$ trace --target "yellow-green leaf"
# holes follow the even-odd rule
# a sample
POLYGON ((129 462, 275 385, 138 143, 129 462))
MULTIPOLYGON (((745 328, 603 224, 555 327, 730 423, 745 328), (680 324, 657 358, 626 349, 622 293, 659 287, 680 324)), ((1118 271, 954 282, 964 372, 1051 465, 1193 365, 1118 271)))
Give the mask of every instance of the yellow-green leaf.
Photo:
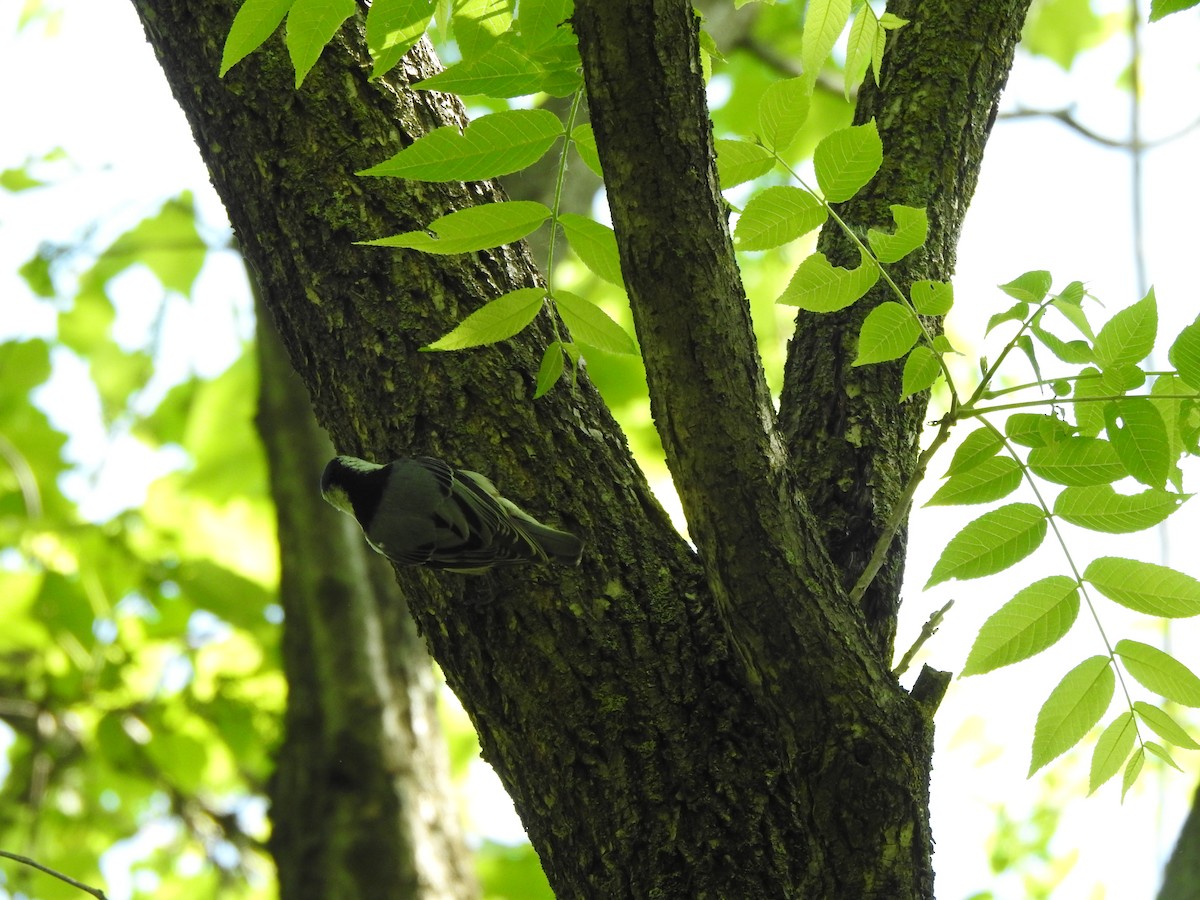
POLYGON ((1069 631, 1077 617, 1079 609, 1078 584, 1067 576, 1052 576, 1037 581, 1023 589, 987 619, 977 636, 962 670, 964 676, 984 673, 1031 657, 1050 647, 1069 631))
POLYGON ((1158 648, 1136 641, 1126 639, 1118 642, 1114 650, 1131 676, 1148 689, 1168 699, 1188 707, 1200 707, 1200 679, 1184 664, 1158 648))
POLYGON ((986 513, 969 523, 950 540, 933 569, 925 588, 954 578, 969 579, 996 573, 1014 564, 1035 551, 1045 537, 1047 526, 1045 515, 1040 507, 1026 503, 1014 503, 986 513))

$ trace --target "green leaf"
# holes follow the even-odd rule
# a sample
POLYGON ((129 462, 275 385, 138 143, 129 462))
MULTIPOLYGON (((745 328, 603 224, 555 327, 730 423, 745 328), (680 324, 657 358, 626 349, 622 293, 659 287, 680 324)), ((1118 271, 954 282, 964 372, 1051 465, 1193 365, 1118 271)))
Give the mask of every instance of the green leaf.
POLYGON ((1079 609, 1078 584, 1067 576, 1052 576, 1033 583, 1020 591, 992 615, 981 627, 962 670, 962 676, 980 674, 1027 659, 1049 648, 1068 632, 1076 620, 1079 609))
POLYGON ((1073 324, 1086 338, 1093 341, 1095 336, 1085 314, 1082 309, 1082 302, 1086 295, 1083 283, 1079 281, 1073 281, 1066 286, 1052 301, 1051 305, 1073 324))
POLYGON ((235 16, 224 45, 219 74, 222 78, 230 68, 266 41, 274 33, 295 0, 245 0, 235 16))
POLYGON ((1168 15, 1192 8, 1198 4, 1200 0, 1151 0, 1151 8, 1149 18, 1149 22, 1156 22, 1168 15))
POLYGON ((814 312, 833 312, 849 306, 866 294, 879 278, 880 270, 874 260, 860 251, 861 266, 852 270, 831 266, 824 254, 815 252, 804 260, 793 275, 783 293, 776 302, 785 305, 790 305, 814 312))
POLYGON ((822 140, 814 150, 813 161, 818 183, 827 202, 842 202, 851 198, 874 177, 882 162, 882 146, 874 119, 867 123, 835 131, 822 140))
POLYGON ((739 140, 719 139, 714 142, 717 158, 717 167, 721 189, 727 189, 766 174, 774 167, 775 159, 768 150, 754 143, 739 140))
MULTIPOLYGON (((882 35, 883 31, 870 5, 864 3, 858 10, 851 25, 847 44, 844 83, 845 96, 848 100, 851 90, 862 81, 875 55, 877 38, 882 35)), ((878 86, 879 72, 877 67, 875 73, 875 81, 878 86)))
POLYGON ((1045 514, 1039 507, 1026 503, 1013 503, 988 512, 969 523, 951 539, 935 565, 925 588, 952 579, 972 579, 1002 571, 1034 552, 1045 537, 1047 526, 1045 514))
POLYGON ((566 96, 574 92, 581 83, 577 48, 571 43, 574 37, 567 32, 555 36, 555 42, 531 47, 524 42, 519 34, 508 30, 478 56, 463 60, 430 77, 418 82, 415 87, 422 90, 436 90, 463 95, 478 94, 493 98, 506 99, 544 91, 555 96, 566 96))
POLYGON ((1116 396, 1117 392, 1105 384, 1097 369, 1090 366, 1082 370, 1076 379, 1073 394, 1076 401, 1073 406, 1076 421, 1082 434, 1091 437, 1098 435, 1105 425, 1104 400, 1116 396))
POLYGON ((1185 433, 1189 417, 1188 410, 1195 407, 1197 400, 1185 398, 1194 391, 1181 379, 1175 375, 1157 376, 1151 388, 1151 401, 1162 417, 1168 438, 1167 454, 1169 462, 1168 478, 1177 490, 1182 490, 1182 473, 1177 462, 1188 449, 1185 433))
POLYGON ((534 399, 541 397, 554 387, 561 376, 564 368, 563 360, 564 352, 560 342, 554 341, 546 348, 541 361, 537 375, 534 399))
POLYGON ((367 45, 374 61, 372 78, 378 78, 394 67, 408 50, 422 37, 433 16, 436 3, 432 0, 373 0, 367 13, 366 26, 367 45))
POLYGON ((793 241, 819 227, 827 220, 826 207, 808 191, 790 186, 771 186, 752 196, 739 217, 734 234, 737 249, 747 251, 771 249, 793 241))
POLYGON ((1126 607, 1145 614, 1167 618, 1184 618, 1200 614, 1200 581, 1168 567, 1141 561, 1115 557, 1102 557, 1090 562, 1082 576, 1104 596, 1126 607))
POLYGON ((539 46, 551 41, 557 36, 558 29, 570 18, 572 11, 572 0, 522 0, 519 6, 519 17, 516 24, 528 44, 539 46))
POLYGON ((420 349, 428 351, 457 350, 494 343, 508 338, 520 332, 536 317, 547 294, 543 288, 523 288, 504 294, 489 302, 465 318, 451 332, 420 349))
POLYGON ((1200 749, 1200 745, 1165 711, 1157 707, 1142 701, 1135 701, 1133 705, 1134 710, 1146 725, 1160 737, 1171 743, 1186 749, 1200 749))
POLYGON ((1138 366, 1131 364, 1121 364, 1108 367, 1103 372, 1102 380, 1105 385, 1111 388, 1118 394, 1125 394, 1140 387, 1145 383, 1146 375, 1138 366))
POLYGON ((943 316, 948 314, 953 304, 953 288, 950 282, 920 280, 913 283, 910 291, 912 304, 920 314, 931 316, 943 316))
POLYGON ((1125 768, 1122 784, 1122 801, 1130 788, 1133 786, 1141 772, 1144 765, 1145 757, 1145 750, 1139 747, 1134 752, 1125 768))
POLYGON ((985 331, 985 336, 991 332, 995 327, 1008 321, 1024 321, 1029 312, 1029 304, 1022 300, 1004 312, 992 315, 989 319, 985 331))
POLYGON ((1124 398, 1111 401, 1104 406, 1105 425, 1108 436, 1128 474, 1149 487, 1161 488, 1165 486, 1171 464, 1168 435, 1160 413, 1151 401, 1145 398, 1124 398))
POLYGON ((801 43, 801 68, 805 79, 810 85, 814 84, 822 66, 829 55, 849 19, 851 11, 851 0, 810 0, 806 8, 801 43))
POLYGON ((1200 707, 1200 679, 1185 665, 1160 649, 1140 642, 1125 639, 1118 642, 1114 649, 1130 675, 1146 688, 1168 699, 1187 707, 1200 707))
POLYGON ((908 307, 893 301, 883 302, 870 312, 864 321, 860 332, 858 354, 852 365, 858 366, 897 359, 907 353, 922 334, 920 324, 915 315, 908 307))
POLYGON ((912 395, 931 387, 943 373, 939 354, 924 344, 917 344, 906 358, 902 378, 901 400, 905 400, 912 395))
POLYGON ((1200 390, 1200 316, 1183 329, 1172 344, 1168 354, 1169 361, 1176 369, 1180 378, 1194 389, 1200 390))
POLYGON ((1089 795, 1115 775, 1122 767, 1133 749, 1137 733, 1133 713, 1126 711, 1117 716, 1102 732, 1094 749, 1090 768, 1089 787, 1089 795))
POLYGON ((454 212, 433 221, 428 228, 436 234, 431 235, 426 231, 413 231, 375 240, 359 242, 364 245, 406 248, 442 255, 463 253, 493 248, 520 240, 538 228, 551 214, 549 209, 540 203, 529 201, 506 201, 477 206, 454 212))
POLYGON ((562 213, 558 221, 572 249, 587 268, 599 277, 619 287, 623 285, 619 254, 614 233, 611 228, 586 217, 570 213, 562 213))
POLYGON ((354 0, 295 0, 287 15, 286 42, 296 75, 295 88, 300 88, 306 75, 315 64, 322 51, 347 18, 355 13, 356 5, 354 0))
POLYGON ((571 133, 571 139, 577 153, 586 166, 598 177, 603 178, 603 174, 593 131, 590 123, 585 123, 575 127, 571 133))
POLYGON ((872 228, 868 232, 868 241, 879 263, 895 263, 924 244, 928 233, 928 221, 925 209, 905 206, 896 204, 890 207, 896 226, 891 234, 872 228))
POLYGON ((991 457, 961 474, 950 477, 925 505, 929 506, 970 504, 992 502, 1008 495, 1019 486, 1021 479, 1021 469, 1017 462, 1009 457, 991 457))
POLYGON ((389 159, 356 174, 366 176, 391 176, 435 182, 488 180, 522 170, 542 157, 562 134, 562 122, 552 113, 543 109, 514 109, 483 116, 469 123, 464 133, 452 125, 434 129, 389 159))
POLYGON ((1101 369, 1107 371, 1110 367, 1135 364, 1146 358, 1153 348, 1157 332, 1158 316, 1154 292, 1152 288, 1141 301, 1117 313, 1101 328, 1094 343, 1094 352, 1101 369))
POLYGON ((570 292, 556 291, 554 296, 558 311, 576 341, 600 350, 612 353, 638 355, 638 349, 632 338, 598 306, 570 292))
POLYGON ((1030 332, 1036 338, 1059 359, 1073 365, 1080 365, 1092 362, 1094 357, 1091 346, 1085 341, 1081 340, 1064 341, 1044 328, 1041 324, 1046 310, 1042 308, 1032 319, 1030 325, 1030 332))
POLYGON ((1010 282, 999 286, 1001 290, 1018 301, 1024 302, 1039 303, 1044 299, 1052 284, 1052 275, 1047 271, 1041 270, 1027 272, 1010 282))
POLYGON ((510 30, 517 0, 456 0, 451 4, 444 0, 439 0, 440 11, 438 18, 444 21, 447 6, 453 6, 451 21, 454 40, 463 59, 474 59, 484 54, 502 34, 510 30))
POLYGON ((992 429, 985 426, 970 432, 956 450, 946 474, 948 476, 966 471, 995 456, 1003 445, 1003 436, 992 429))
POLYGON ((758 108, 760 136, 764 146, 782 154, 792 143, 807 117, 811 100, 812 86, 805 78, 799 77, 772 81, 763 92, 758 108))
POLYGON ((1041 478, 1059 484, 1071 486, 1082 486, 1107 484, 1125 477, 1125 470, 1113 446, 1108 441, 1087 437, 1068 436, 1031 450, 1028 459, 1029 468, 1041 478))
POLYGON ((1099 532, 1117 534, 1132 533, 1161 523, 1192 495, 1181 495, 1152 488, 1133 496, 1117 494, 1110 484, 1066 487, 1055 500, 1054 514, 1071 524, 1099 532))
POLYGON ((1152 741, 1146 741, 1144 745, 1145 749, 1173 768, 1182 773, 1183 771, 1170 755, 1166 748, 1152 741))
POLYGON ((1072 669, 1053 690, 1039 712, 1035 728, 1032 756, 1029 776, 1077 744, 1098 721, 1109 705, 1114 691, 1115 678, 1107 656, 1093 656, 1072 669))
POLYGON ((1073 428, 1054 414, 1014 413, 1005 421, 1005 432, 1009 440, 1022 446, 1033 448, 1043 447, 1072 436, 1073 428))

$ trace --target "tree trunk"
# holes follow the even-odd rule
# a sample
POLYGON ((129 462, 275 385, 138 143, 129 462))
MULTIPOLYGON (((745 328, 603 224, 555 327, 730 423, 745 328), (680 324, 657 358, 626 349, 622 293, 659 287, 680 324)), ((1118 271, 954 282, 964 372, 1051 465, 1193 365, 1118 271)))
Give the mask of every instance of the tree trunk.
POLYGON ((331 445, 311 415, 307 393, 292 369, 274 329, 261 307, 257 343, 260 374, 258 425, 267 452, 281 554, 281 601, 285 615, 281 656, 289 693, 284 737, 270 789, 274 825, 270 843, 284 900, 464 900, 478 894, 450 788, 448 759, 437 714, 437 697, 432 665, 389 568, 366 547, 355 524, 326 504, 314 489, 331 445))
MULTIPOLYGON (((351 242, 422 227, 437 215, 498 196, 490 185, 432 185, 352 176, 440 124, 461 123, 461 110, 444 98, 406 89, 436 64, 422 44, 388 77, 370 82, 359 20, 341 29, 299 91, 278 35, 220 80, 216 76, 233 0, 134 0, 319 417, 341 450, 378 459, 424 452, 485 473, 528 511, 586 538, 581 569, 529 568, 495 575, 491 603, 471 603, 488 589, 458 576, 402 569, 398 580, 432 651, 480 733, 483 751, 509 790, 556 892, 565 897, 932 897, 928 800, 932 709, 902 691, 889 670, 902 548, 895 551, 867 618, 846 595, 913 461, 922 407, 900 411, 885 376, 850 372, 843 352, 807 354, 796 338, 779 424, 765 388, 718 193, 691 5, 685 0, 577 0, 573 21, 657 423, 699 553, 693 553, 655 503, 614 422, 585 377, 533 402, 534 374, 550 331, 546 321, 501 347, 448 355, 415 352, 489 298, 539 279, 520 247, 450 258, 353 246, 351 242), (855 400, 892 410, 867 432, 840 395, 853 377, 879 395, 855 400), (849 465, 797 452, 837 454, 851 443, 849 465), (820 442, 803 426, 826 414, 820 442), (832 493, 809 469, 835 473, 832 493)), ((945 3, 913 9, 905 61, 936 53, 955 22, 995 56, 995 65, 887 73, 877 107, 886 150, 908 160, 877 178, 877 195, 904 203, 910 152, 926 170, 952 158, 975 167, 1022 15, 1009 4, 986 4, 991 20, 945 3), (930 89, 921 76, 962 86, 933 145, 893 146, 900 119, 921 110, 930 89)), ((974 178, 954 171, 940 182, 950 194, 931 213, 962 216, 974 178)), ((946 277, 958 219, 940 229, 923 271, 946 277)), ((854 341, 854 319, 820 322, 832 348, 854 341)))
POLYGON ((1193 795, 1191 808, 1182 826, 1174 848, 1164 870, 1161 887, 1156 900, 1190 900, 1200 895, 1200 787, 1193 795))

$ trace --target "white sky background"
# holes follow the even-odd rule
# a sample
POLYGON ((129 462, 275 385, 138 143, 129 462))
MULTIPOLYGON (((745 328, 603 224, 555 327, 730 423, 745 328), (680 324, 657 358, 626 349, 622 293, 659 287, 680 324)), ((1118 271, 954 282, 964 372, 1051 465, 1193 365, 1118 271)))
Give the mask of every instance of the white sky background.
MULTIPOLYGON (((19 3, 4 0, 0 16, 0 169, 63 146, 77 170, 59 189, 0 196, 0 339, 13 334, 49 334, 55 323, 45 304, 33 301, 15 273, 41 241, 73 243, 90 223, 118 220, 94 240, 97 248, 187 186, 196 192, 203 219, 217 225, 224 217, 185 125, 127 1, 68 2, 62 33, 47 42, 37 27, 14 38, 19 3)), ((1118 778, 1085 799, 1090 748, 1025 779, 1036 710, 1059 678, 1084 657, 1105 651, 1086 609, 1069 636, 1047 654, 1002 671, 953 683, 937 718, 937 750, 932 794, 939 898, 953 900, 990 887, 1000 899, 1027 895, 1019 881, 992 882, 985 851, 1001 803, 1020 820, 1046 792, 1050 772, 1064 819, 1051 847, 1056 856, 1081 855, 1055 898, 1151 898, 1196 781, 1197 754, 1173 752, 1188 774, 1148 772, 1121 806, 1118 778)), ((1123 153, 1097 147, 1055 121, 1021 120, 996 124, 959 249, 954 328, 960 344, 976 340, 988 315, 1008 304, 994 286, 1031 269, 1049 268, 1058 288, 1078 278, 1113 311, 1136 301, 1131 248, 1129 158, 1123 153)), ((981 622, 1019 589, 1042 575, 1061 572, 1061 561, 1050 541, 1012 577, 951 584, 920 593, 941 544, 980 508, 920 511, 913 515, 905 606, 898 646, 907 647, 930 612, 954 597, 957 606, 917 661, 958 672, 981 622)), ((1200 312, 1192 260, 1200 246, 1195 210, 1200 209, 1200 137, 1194 133, 1146 158, 1146 255, 1160 310, 1160 336, 1174 334, 1200 312)), ((165 342, 176 370, 156 375, 164 386, 192 369, 211 375, 233 360, 247 334, 245 287, 235 259, 217 253, 204 270, 194 306, 176 301, 165 342)), ((1075 103, 1077 117, 1097 132, 1121 140, 1127 135, 1129 96, 1112 85, 1128 51, 1119 44, 1083 60, 1069 76, 1047 62, 1018 59, 1003 106, 1054 109, 1075 103)), ((1192 11, 1144 28, 1145 140, 1176 133, 1200 116, 1197 15, 1192 11)), ((99 513, 140 501, 135 489, 167 467, 124 439, 90 492, 87 508, 99 513)), ((81 406, 69 371, 43 398, 79 435, 70 448, 81 460, 96 461, 104 434, 93 409, 81 406)), ((1168 563, 1199 577, 1200 501, 1192 501, 1174 519, 1168 563)), ((1162 562, 1157 534, 1105 540, 1074 532, 1088 556, 1119 553, 1162 562)), ((138 334, 146 325, 145 281, 130 275, 123 285, 118 333, 138 334)), ((1101 599, 1101 614, 1112 643, 1124 636, 1160 644, 1163 635, 1101 599)), ((1200 640, 1195 622, 1171 625, 1171 647, 1200 672, 1200 640)), ((1195 491, 1200 475, 1194 465, 1185 486, 1195 491)), ((949 456, 933 465, 935 478, 944 472, 949 456)))

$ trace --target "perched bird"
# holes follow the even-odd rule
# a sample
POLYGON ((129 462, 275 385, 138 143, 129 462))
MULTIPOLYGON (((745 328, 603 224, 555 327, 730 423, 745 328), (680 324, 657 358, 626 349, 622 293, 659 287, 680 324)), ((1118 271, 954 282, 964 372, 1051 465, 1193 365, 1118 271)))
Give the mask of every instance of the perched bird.
POLYGON ((400 458, 383 466, 351 456, 339 456, 328 462, 321 479, 321 493, 332 506, 356 518, 373 549, 401 565, 420 565, 462 573, 480 574, 494 566, 528 562, 578 565, 583 544, 576 536, 543 525, 501 495, 489 479, 477 473, 453 468, 440 460, 426 457, 400 458))

